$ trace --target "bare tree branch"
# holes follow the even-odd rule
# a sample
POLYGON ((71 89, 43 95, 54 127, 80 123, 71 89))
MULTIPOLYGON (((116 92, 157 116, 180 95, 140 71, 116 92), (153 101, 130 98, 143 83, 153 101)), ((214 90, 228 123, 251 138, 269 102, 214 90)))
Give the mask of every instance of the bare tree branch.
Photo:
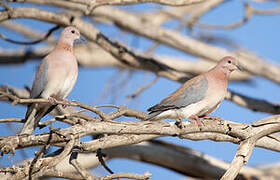
MULTIPOLYGON (((182 174, 192 177, 207 178, 211 178, 216 179, 220 178, 229 166, 230 164, 205 154, 203 154, 192 149, 187 148, 173 144, 152 140, 154 141, 143 142, 139 144, 127 146, 123 146, 112 148, 107 149, 104 151, 107 155, 105 159, 107 161, 111 159, 118 158, 125 158, 138 161, 142 161, 153 164, 168 168, 182 174), (169 157, 164 159, 161 157, 169 157)), ((267 169, 262 170, 261 168, 249 167, 244 166, 241 170, 239 176, 237 176, 237 180, 244 179, 248 177, 257 177, 262 180, 269 178, 277 177, 277 173, 268 173, 267 169)), ((99 162, 96 156, 96 153, 91 152, 89 153, 79 153, 77 160, 83 168, 89 169, 98 166, 99 162)), ((55 174, 50 169, 44 176, 61 177, 67 178, 68 177, 65 173, 73 175, 72 173, 75 171, 68 162, 69 157, 64 158, 55 168, 58 173, 59 171, 61 175, 59 176, 55 174)), ((270 171, 278 169, 276 168, 267 166, 263 166, 269 168, 270 171)), ((78 179, 79 176, 75 178, 78 179)))
MULTIPOLYGON (((173 144, 160 141, 153 140, 151 141, 145 142, 135 145, 117 147, 109 149, 105 151, 109 158, 124 158, 151 163, 167 168, 186 175, 191 177, 195 177, 205 179, 217 179, 221 178, 224 173, 228 168, 230 164, 205 154, 196 151, 192 149, 187 148, 173 144), (163 159, 162 157, 169 157, 163 159)), ((257 177, 261 179, 267 178, 266 173, 261 171, 257 168, 251 167, 243 167, 240 172, 236 179, 239 180, 243 179, 247 179, 247 177, 257 177)))
MULTIPOLYGON (((269 166, 253 167, 243 167, 248 161, 255 146, 274 151, 280 152, 280 121, 280 105, 264 100, 252 98, 229 90, 226 98, 231 101, 243 107, 254 111, 270 113, 276 115, 255 121, 250 124, 243 124, 221 119, 220 120, 206 119, 203 126, 199 126, 193 121, 186 121, 183 128, 178 128, 174 122, 156 121, 158 122, 140 121, 148 115, 144 112, 123 106, 109 105, 93 106, 80 102, 74 101, 69 103, 67 108, 63 109, 59 106, 51 113, 54 117, 39 123, 39 128, 46 128, 44 133, 32 135, 13 135, 0 137, 0 155, 9 154, 14 155, 18 149, 42 146, 41 150, 30 159, 24 160, 21 165, 1 168, 0 172, 3 179, 36 179, 44 177, 57 177, 77 179, 109 179, 125 177, 139 179, 147 179, 152 176, 147 172, 143 174, 121 173, 98 177, 89 173, 89 169, 102 164, 106 168, 105 161, 115 158, 126 158, 156 164, 194 178, 213 179, 258 179, 262 180, 273 179, 279 179, 279 164, 268 171, 269 166), (236 154, 231 164, 190 149, 151 139, 168 136, 198 141, 206 139, 217 142, 229 142, 239 144, 236 154), (57 125, 59 121, 67 124, 67 128, 52 129, 52 124, 57 125), (45 155, 47 149, 52 146, 60 148, 55 152, 45 155), (81 143, 79 139, 88 136, 93 136, 90 140, 81 143), (74 145, 79 145, 80 149, 78 158, 78 152, 72 151, 74 145), (97 153, 101 149, 109 156, 103 157, 103 153, 97 153), (110 107, 109 111, 103 111, 102 107, 110 107), (162 156, 170 158, 163 161, 162 156), (85 111, 91 111, 88 115, 85 111)), ((3 39, 12 43, 31 44, 46 41, 49 45, 26 50, 0 50, 0 64, 24 63, 28 60, 40 59, 51 50, 55 39, 52 35, 52 28, 44 35, 32 26, 29 27, 12 20, 21 18, 37 20, 55 25, 54 30, 61 26, 76 26, 90 42, 86 44, 76 46, 75 51, 79 60, 79 66, 94 67, 117 66, 124 70, 128 69, 131 75, 136 69, 151 72, 156 75, 156 79, 136 92, 136 95, 153 84, 160 76, 182 83, 195 75, 205 72, 219 59, 223 56, 235 56, 246 72, 233 74, 232 79, 247 82, 252 76, 260 76, 280 84, 280 66, 268 62, 251 52, 216 41, 206 41, 192 37, 200 27, 232 29, 240 26, 252 19, 252 15, 266 15, 279 13, 279 7, 267 10, 256 9, 250 3, 245 3, 245 15, 241 20, 233 24, 217 26, 199 23, 199 19, 213 9, 228 1, 220 0, 207 1, 203 0, 101 0, 94 1, 82 0, 29 0, 1 1, 0 19, 1 27, 31 38, 30 42, 26 42, 23 38, 16 39, 11 33, 0 34, 3 39), (150 49, 141 53, 104 34, 94 26, 101 23, 113 28, 127 36, 142 39, 146 38, 153 41, 150 49), (152 52, 162 45, 166 45, 196 57, 199 61, 187 61, 183 58, 173 58, 152 52), (123 5, 149 3, 162 4, 153 7, 156 11, 145 11, 134 12, 115 7, 108 7, 108 5, 123 5), (180 28, 171 30, 165 27, 170 22, 175 22, 180 28), (216 46, 217 44, 236 50, 230 50, 216 46), (166 7, 160 5, 177 6, 186 5, 183 7, 166 7), (181 32, 187 27, 189 35, 181 32), (18 6, 24 2, 24 8, 18 6), (195 29, 191 28, 196 25, 195 29)), ((24 90, 0 85, 0 101, 11 102, 12 106, 17 104, 26 105, 32 103, 48 103, 47 99, 29 99, 30 88, 24 90)), ((0 123, 22 123, 22 119, 2 117, 0 123)), ((65 105, 64 102, 58 101, 58 105, 65 105)))
MULTIPOLYGON (((51 142, 52 144, 61 143, 69 140, 66 138, 69 134, 83 136, 95 134, 115 134, 119 135, 126 134, 158 135, 156 136, 144 136, 144 139, 139 139, 138 141, 124 142, 123 146, 131 143, 133 144, 156 137, 163 136, 176 136, 184 138, 184 135, 206 132, 218 133, 231 136, 241 140, 251 136, 258 132, 269 128, 279 123, 279 118, 277 115, 267 118, 268 122, 258 126, 250 126, 250 125, 234 123, 229 121, 225 121, 221 124, 220 122, 209 120, 205 120, 205 126, 199 127, 194 123, 187 122, 183 123, 186 127, 180 130, 174 123, 160 122, 95 122, 89 121, 82 124, 83 125, 78 124, 68 128, 57 131, 63 136, 57 135, 53 135, 51 142)), ((13 136, 9 136, 2 138, 0 148, 2 153, 7 153, 12 152, 16 149, 35 145, 40 145, 48 140, 49 134, 40 134, 42 135, 20 136, 19 135, 13 136)), ((266 141, 269 139, 263 141, 258 141, 257 145, 272 150, 280 151, 280 146, 277 145, 280 141, 268 136, 266 136, 274 142, 273 146, 270 146, 266 141)), ((126 113, 124 114, 120 111, 116 111, 108 114, 108 117, 112 119, 120 116, 115 113, 131 117, 136 115, 132 113, 126 113)), ((93 145, 93 150, 88 143, 82 143, 81 147, 91 151, 97 150, 100 146, 93 145)), ((106 148, 104 142, 101 147, 106 148)), ((111 143, 108 147, 113 147, 111 143)))
POLYGON ((156 83, 159 78, 157 75, 151 82, 146 85, 142 87, 141 87, 134 92, 133 94, 128 96, 130 98, 134 98, 138 96, 145 90, 149 88, 156 83))
POLYGON ((272 133, 279 132, 280 128, 280 126, 279 124, 267 129, 263 130, 256 134, 241 142, 239 146, 238 147, 236 154, 229 168, 226 172, 221 179, 222 180, 234 180, 243 165, 247 163, 252 153, 252 151, 258 139, 259 139, 272 133))

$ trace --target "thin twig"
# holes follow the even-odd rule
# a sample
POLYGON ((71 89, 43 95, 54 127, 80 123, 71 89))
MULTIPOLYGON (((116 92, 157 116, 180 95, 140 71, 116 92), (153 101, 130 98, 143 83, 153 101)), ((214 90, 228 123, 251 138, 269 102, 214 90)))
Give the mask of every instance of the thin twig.
POLYGON ((93 106, 88 105, 77 101, 73 101, 75 104, 76 102, 76 105, 80 107, 91 111, 95 113, 100 116, 100 118, 104 121, 108 121, 110 120, 104 112, 100 110, 93 106))
POLYGON ((79 118, 84 118, 84 116, 83 115, 79 115, 79 114, 88 110, 85 109, 83 109, 76 112, 73 112, 66 114, 56 116, 53 118, 49 120, 41 122, 39 122, 38 127, 41 128, 42 128, 56 121, 58 121, 66 123, 73 125, 77 124, 78 123, 73 121, 70 119, 74 117, 79 118))
POLYGON ((149 88, 157 82, 159 78, 159 76, 156 76, 153 80, 144 86, 141 87, 135 91, 132 95, 129 95, 126 97, 131 98, 136 98, 138 96, 144 91, 149 88))
POLYGON ((101 164, 110 174, 114 174, 114 172, 108 167, 103 159, 103 157, 106 157, 106 154, 102 153, 102 150, 99 148, 96 153, 96 155, 98 158, 98 159, 101 164))
POLYGON ((32 180, 32 173, 34 172, 32 172, 35 165, 39 158, 41 158, 49 147, 50 145, 50 143, 52 139, 53 131, 50 131, 50 134, 46 144, 43 146, 39 152, 40 153, 37 153, 33 160, 31 162, 29 168, 28 175, 28 179, 31 180, 32 180))
MULTIPOLYGON (((96 108, 98 107, 91 106, 77 101, 69 102, 65 103, 64 101, 60 101, 56 100, 53 104, 59 104, 69 106, 77 106, 91 111, 95 113, 100 116, 101 119, 105 121, 109 121, 111 119, 108 119, 108 118, 104 112, 98 109, 96 108)), ((49 100, 41 98, 35 99, 21 99, 16 96, 12 95, 12 94, 1 91, 0 92, 0 96, 4 96, 7 97, 13 101, 12 104, 13 105, 18 104, 22 104, 39 103, 50 103, 49 100)), ((108 105, 104 105, 102 106, 97 106, 100 107, 111 107, 118 108, 118 106, 108 105)))
POLYGON ((212 25, 199 22, 196 22, 195 24, 202 28, 215 29, 223 29, 230 30, 241 26, 248 22, 251 18, 253 14, 264 15, 268 15, 279 14, 280 12, 280 6, 274 9, 266 10, 259 10, 254 8, 247 2, 244 3, 245 9, 245 13, 244 18, 234 23, 227 25, 212 25))
POLYGON ((48 31, 44 37, 40 39, 28 42, 19 41, 11 39, 10 39, 6 37, 2 34, 0 32, 0 38, 8 42, 16 44, 27 45, 31 45, 39 43, 47 39, 52 33, 60 28, 60 27, 61 26, 57 25, 55 26, 49 30, 48 31))
POLYGON ((3 118, 5 119, 0 119, 0 123, 13 122, 23 122, 23 119, 13 118, 3 118))
MULTIPOLYGON (((49 169, 57 165, 58 163, 62 161, 62 159, 63 159, 68 156, 71 151, 73 146, 75 142, 75 137, 73 135, 69 135, 70 142, 69 140, 68 142, 64 147, 63 151, 58 155, 54 157, 53 157, 52 161, 48 162, 45 166, 41 167, 39 171, 34 173, 32 176, 32 178, 36 178, 35 179, 42 176, 44 173, 45 172, 49 169)), ((55 134, 52 135, 55 136, 55 134)), ((41 163, 44 164, 44 163, 45 162, 41 163)))
POLYGON ((6 9, 4 10, 11 11, 12 10, 12 6, 11 8, 7 3, 5 3, 1 0, 0 2, 0 6, 2 6, 6 9))

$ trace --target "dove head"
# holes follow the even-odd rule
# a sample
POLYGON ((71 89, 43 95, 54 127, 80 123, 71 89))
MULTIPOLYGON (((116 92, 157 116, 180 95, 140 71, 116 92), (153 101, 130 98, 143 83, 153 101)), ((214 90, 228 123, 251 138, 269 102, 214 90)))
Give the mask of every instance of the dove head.
POLYGON ((78 29, 72 26, 69 26, 67 27, 62 31, 59 39, 59 43, 67 44, 71 46, 73 46, 74 41, 80 39, 80 33, 78 29))
POLYGON ((230 56, 227 56, 221 59, 216 67, 219 69, 221 69, 227 77, 229 76, 232 71, 233 73, 233 71, 238 69, 241 70, 236 59, 235 58, 230 56))

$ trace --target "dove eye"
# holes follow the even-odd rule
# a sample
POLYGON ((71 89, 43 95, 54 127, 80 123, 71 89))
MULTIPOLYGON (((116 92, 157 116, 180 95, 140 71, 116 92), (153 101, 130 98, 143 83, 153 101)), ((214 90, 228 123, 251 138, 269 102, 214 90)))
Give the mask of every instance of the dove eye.
POLYGON ((231 64, 233 62, 230 60, 228 60, 228 63, 231 64))
POLYGON ((72 30, 71 33, 74 34, 75 32, 75 30, 72 30))

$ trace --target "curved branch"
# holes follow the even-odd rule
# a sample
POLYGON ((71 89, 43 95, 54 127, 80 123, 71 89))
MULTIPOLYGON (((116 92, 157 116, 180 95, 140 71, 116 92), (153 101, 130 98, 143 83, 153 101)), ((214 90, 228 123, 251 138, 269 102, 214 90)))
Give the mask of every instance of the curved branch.
POLYGON ((195 25, 195 24, 200 17, 204 15, 204 14, 208 12, 215 7, 216 7, 222 3, 226 2, 224 1, 226 0, 212 0, 210 1, 209 1, 203 4, 204 5, 200 7, 202 8, 198 8, 198 10, 193 12, 193 13, 190 14, 190 16, 187 21, 187 26, 189 26, 192 31, 192 26, 195 25))
MULTIPOLYGON (((0 23, 0 26, 4 28, 8 29, 21 34, 28 37, 35 39, 43 39, 44 37, 43 33, 38 31, 23 24, 14 22, 12 21, 4 21, 0 23)), ((54 36, 50 36, 45 40, 50 44, 55 44, 56 42, 56 38, 54 36)))
POLYGON ((37 44, 47 39, 52 33, 60 28, 60 26, 58 25, 54 26, 53 28, 49 29, 47 33, 40 39, 28 42, 19 41, 8 38, 2 34, 0 32, 0 38, 8 42, 16 44, 25 45, 30 45, 37 44))

